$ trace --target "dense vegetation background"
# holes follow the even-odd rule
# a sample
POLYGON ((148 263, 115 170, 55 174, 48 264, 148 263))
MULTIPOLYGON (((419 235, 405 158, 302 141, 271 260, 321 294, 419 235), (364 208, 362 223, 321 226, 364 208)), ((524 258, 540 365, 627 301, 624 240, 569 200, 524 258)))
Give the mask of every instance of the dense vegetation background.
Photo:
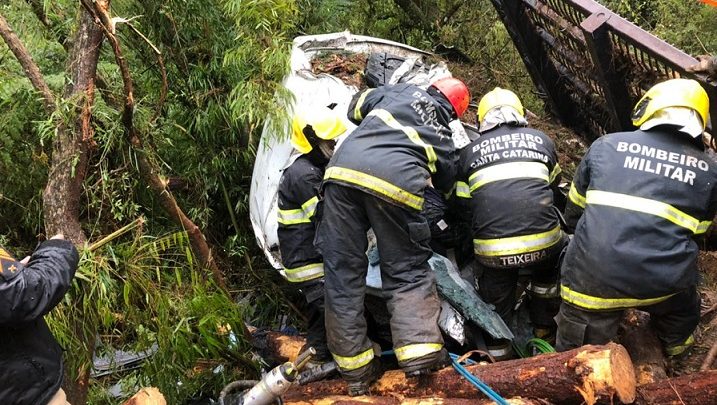
MULTIPOLYGON (((0 44, 0 243, 22 258, 47 234, 63 231, 84 248, 81 266, 70 293, 50 317, 51 326, 67 351, 69 380, 86 381, 92 347, 101 355, 110 349, 145 350, 157 343, 158 351, 142 368, 108 379, 89 379, 89 385, 78 385, 72 394, 79 404, 87 394, 91 403, 119 402, 110 398, 106 388, 120 380, 129 393, 136 386, 157 385, 173 404, 215 395, 228 380, 255 375, 259 363, 249 358, 243 323, 278 328, 285 320, 282 314, 300 317, 289 305, 284 285, 257 252, 248 218, 248 192, 254 153, 266 116, 281 124, 286 96, 279 84, 286 71, 291 40, 294 36, 345 30, 395 40, 429 50, 441 45, 456 48, 470 60, 459 68, 477 100, 484 91, 498 85, 516 90, 531 110, 539 114, 543 109, 517 52, 488 0, 250 0, 119 0, 85 1, 1 0, 0 13, 14 30, 39 68, 54 102, 35 89, 6 43, 0 44), (94 7, 104 7, 114 19, 107 22, 133 81, 133 117, 127 122, 126 83, 111 41, 105 39, 95 57, 98 65, 88 73, 78 57, 92 54, 78 33, 90 26, 82 18, 102 17, 94 7), (191 230, 167 206, 166 195, 172 195, 183 212, 202 231, 211 250, 209 257, 198 256, 191 230), (47 209, 74 197, 75 205, 58 217, 47 209), (91 79, 94 97, 77 89, 82 77, 91 79)), ((607 6, 691 54, 717 54, 717 11, 694 0, 605 0, 607 6)))

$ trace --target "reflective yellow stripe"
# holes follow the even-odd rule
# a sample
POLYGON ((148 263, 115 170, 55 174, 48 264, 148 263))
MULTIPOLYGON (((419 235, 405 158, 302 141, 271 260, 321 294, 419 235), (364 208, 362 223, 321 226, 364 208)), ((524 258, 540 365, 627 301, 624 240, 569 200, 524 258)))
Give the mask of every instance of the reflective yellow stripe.
POLYGON ((317 196, 316 196, 303 203, 300 209, 284 210, 278 209, 278 222, 284 225, 290 225, 302 223, 310 223, 313 216, 314 216, 319 200, 317 196))
POLYGON ((693 335, 690 335, 682 344, 665 348, 666 353, 670 356, 674 356, 682 353, 694 344, 695 342, 693 335))
POLYGON ((329 167, 325 174, 325 179, 333 179, 348 182, 379 193, 395 201, 420 211, 422 208, 424 200, 423 198, 408 192, 384 180, 355 170, 338 167, 329 167))
POLYGON ((302 209, 309 218, 313 216, 314 215, 319 201, 318 196, 316 196, 306 201, 301 207, 302 209))
POLYGON ((474 250, 475 254, 483 256, 500 256, 520 254, 533 252, 550 247, 559 241, 563 236, 559 225, 553 229, 549 231, 541 233, 514 237, 490 239, 474 239, 474 250))
POLYGON ((470 199, 471 197, 470 190, 468 184, 464 182, 458 181, 455 186, 456 191, 456 195, 461 198, 466 198, 470 199))
POLYGON ((354 109, 354 119, 358 121, 361 121, 363 117, 360 109, 365 100, 366 96, 374 89, 367 89, 362 93, 357 102, 354 109))
POLYGON ((560 296, 557 282, 554 284, 536 284, 532 282, 528 286, 527 290, 532 293, 536 296, 543 298, 551 298, 556 297, 556 298, 560 296))
POLYGON ((399 362, 407 361, 427 355, 442 350, 443 345, 439 343, 421 343, 417 344, 411 344, 394 349, 396 357, 399 362))
POLYGON ((711 222, 712 221, 701 221, 668 204, 659 201, 617 193, 594 190, 587 191, 587 204, 591 204, 609 206, 649 214, 660 217, 689 230, 696 234, 705 233, 711 222))
POLYGON ((420 137, 417 131, 412 127, 403 125, 394 118, 389 111, 381 109, 375 109, 370 112, 368 116, 378 116, 384 123, 390 127, 404 132, 413 143, 424 148, 428 163, 429 170, 434 174, 436 171, 435 163, 437 159, 436 153, 431 145, 424 142, 420 137))
POLYGON ((477 171, 469 177, 470 191, 472 192, 484 185, 488 183, 502 180, 520 178, 536 178, 549 181, 549 173, 546 164, 535 162, 510 162, 512 163, 497 164, 477 171))
POLYGON ((355 356, 345 357, 331 353, 338 366, 345 371, 349 371, 357 369, 362 367, 368 364, 374 357, 374 350, 371 348, 355 356))
POLYGON ((586 198, 578 192, 577 188, 575 186, 574 181, 571 185, 568 195, 569 199, 576 205, 584 209, 586 206, 586 198))
POLYGON ((558 175, 562 173, 562 170, 559 164, 557 162, 550 174, 549 181, 549 183, 551 183, 555 180, 558 175))
POLYGON ((651 305, 664 301, 675 294, 672 294, 660 297, 647 299, 627 298, 606 298, 596 297, 574 291, 565 285, 561 285, 561 296, 565 302, 570 303, 581 308, 598 310, 619 309, 651 305))
POLYGON ((324 276, 324 268, 323 263, 315 263, 295 268, 284 268, 285 277, 288 281, 293 282, 301 282, 310 280, 324 276))

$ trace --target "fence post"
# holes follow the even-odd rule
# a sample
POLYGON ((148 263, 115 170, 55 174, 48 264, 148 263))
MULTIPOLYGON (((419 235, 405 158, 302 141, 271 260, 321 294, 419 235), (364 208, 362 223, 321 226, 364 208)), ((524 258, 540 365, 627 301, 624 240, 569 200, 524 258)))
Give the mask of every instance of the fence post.
POLYGON ((614 131, 628 130, 633 128, 631 121, 632 100, 624 77, 617 72, 613 55, 613 47, 609 36, 608 21, 613 13, 596 12, 592 14, 581 23, 580 27, 584 34, 586 44, 595 68, 596 78, 602 88, 606 103, 607 110, 614 122, 605 128, 614 131))

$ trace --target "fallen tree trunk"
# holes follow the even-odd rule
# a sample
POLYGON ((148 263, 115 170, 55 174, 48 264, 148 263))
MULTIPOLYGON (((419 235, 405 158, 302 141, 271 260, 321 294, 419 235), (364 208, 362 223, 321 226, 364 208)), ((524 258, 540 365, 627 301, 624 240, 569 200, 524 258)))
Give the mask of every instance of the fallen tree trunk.
POLYGON ((650 325, 650 317, 648 313, 637 310, 627 310, 622 323, 623 331, 620 337, 619 341, 625 348, 629 354, 633 363, 636 375, 637 385, 653 383, 667 378, 665 366, 665 360, 662 350, 662 345, 655 331, 650 325))
POLYGON ((659 405, 696 404, 704 404, 713 403, 717 398, 717 372, 716 370, 698 372, 664 380, 654 383, 641 386, 637 388, 637 399, 635 404, 640 405, 659 405))
POLYGON ((294 361, 298 356, 302 347, 306 344, 306 338, 302 336, 292 336, 273 331, 260 331, 254 330, 251 334, 253 342, 253 346, 257 348, 262 358, 266 360, 269 364, 277 364, 289 361, 294 361))
MULTIPOLYGON (((340 396, 331 396, 318 399, 290 401, 284 401, 284 405, 328 405, 332 404, 351 405, 360 405, 364 404, 377 405, 492 405, 496 403, 491 400, 461 399, 459 398, 439 398, 435 397, 427 398, 408 398, 400 399, 393 397, 365 396, 358 397, 340 396)), ((536 400, 521 398, 511 398, 505 400, 512 405, 550 405, 550 402, 542 400, 536 400)))
MULTIPOLYGON (((529 358, 502 362, 486 365, 467 366, 467 370, 482 380, 504 397, 544 398, 555 403, 565 404, 585 402, 592 405, 598 401, 616 399, 624 403, 634 402, 636 385, 634 370, 628 353, 621 345, 612 343, 602 346, 587 346, 561 353, 551 353, 529 358)), ((402 371, 388 371, 371 388, 371 393, 378 396, 421 397, 439 397, 464 399, 483 398, 483 394, 451 368, 447 368, 430 375, 420 386, 416 379, 406 379, 402 371)), ((346 384, 340 380, 314 382, 291 390, 284 397, 286 402, 321 398, 346 393, 346 384)))

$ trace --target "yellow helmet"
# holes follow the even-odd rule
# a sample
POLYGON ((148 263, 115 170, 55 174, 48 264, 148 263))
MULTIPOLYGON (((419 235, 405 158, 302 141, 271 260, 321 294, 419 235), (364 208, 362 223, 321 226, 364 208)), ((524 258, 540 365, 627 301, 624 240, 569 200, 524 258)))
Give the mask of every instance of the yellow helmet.
POLYGON ((671 107, 680 107, 692 109, 699 115, 702 121, 702 129, 704 130, 708 121, 709 111, 709 99, 707 93, 697 81, 690 79, 672 79, 657 84, 648 90, 635 106, 632 113, 632 123, 638 128, 657 113, 664 109, 671 107))
POLYGON ((322 107, 309 110, 300 111, 294 115, 292 123, 292 135, 291 140, 292 144, 300 153, 305 154, 310 152, 313 148, 306 136, 305 131, 308 126, 318 138, 325 140, 331 140, 343 134, 346 130, 345 125, 336 112, 326 107, 322 107))
POLYGON ((513 107, 521 116, 525 115, 524 107, 516 94, 509 90, 497 87, 484 95, 481 99, 478 106, 478 119, 479 123, 482 122, 486 114, 495 107, 506 106, 513 107))

